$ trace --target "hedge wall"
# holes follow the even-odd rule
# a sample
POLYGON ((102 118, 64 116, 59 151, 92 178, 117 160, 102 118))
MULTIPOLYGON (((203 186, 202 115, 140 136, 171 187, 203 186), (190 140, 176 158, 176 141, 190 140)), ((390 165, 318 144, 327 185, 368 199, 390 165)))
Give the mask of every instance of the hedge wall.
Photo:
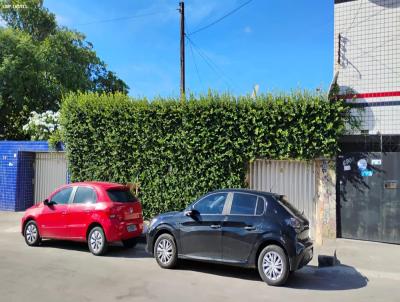
POLYGON ((337 139, 345 130, 345 125, 349 118, 349 109, 343 101, 328 102, 321 96, 303 93, 279 96, 263 95, 254 100, 249 97, 235 97, 228 95, 211 94, 197 98, 192 97, 184 103, 176 99, 157 99, 150 102, 144 99, 132 99, 125 95, 71 94, 64 98, 61 111, 61 122, 63 138, 67 146, 70 172, 73 181, 94 180, 114 181, 122 183, 140 181, 142 190, 140 196, 144 206, 145 217, 150 217, 160 212, 183 209, 186 205, 205 192, 219 188, 245 186, 246 163, 257 157, 263 157, 271 159, 312 159, 317 157, 334 155, 338 148, 337 139))

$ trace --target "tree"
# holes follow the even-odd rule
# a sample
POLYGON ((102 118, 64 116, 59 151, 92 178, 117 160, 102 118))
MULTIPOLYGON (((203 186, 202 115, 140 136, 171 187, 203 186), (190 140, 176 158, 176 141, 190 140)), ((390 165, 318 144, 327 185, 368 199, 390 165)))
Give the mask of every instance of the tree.
POLYGON ((83 34, 57 25, 54 14, 43 8, 43 0, 8 0, 2 3, 3 7, 0 11, 0 17, 8 24, 6 28, 0 28, 0 139, 23 139, 27 138, 22 129, 32 111, 41 112, 48 110, 58 111, 62 95, 72 91, 117 92, 128 93, 128 87, 125 82, 118 78, 116 74, 108 70, 106 65, 96 54, 91 43, 87 41, 83 34))

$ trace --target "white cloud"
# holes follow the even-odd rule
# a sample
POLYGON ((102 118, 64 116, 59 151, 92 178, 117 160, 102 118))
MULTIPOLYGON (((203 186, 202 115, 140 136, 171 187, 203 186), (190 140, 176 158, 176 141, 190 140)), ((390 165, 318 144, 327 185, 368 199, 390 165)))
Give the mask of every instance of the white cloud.
POLYGON ((235 7, 237 0, 221 1, 192 0, 185 2, 186 20, 193 28, 189 29, 193 31, 196 27, 200 27, 209 23, 215 20, 220 17, 225 13, 231 8, 235 7))
POLYGON ((243 30, 243 32, 247 34, 251 34, 253 31, 251 27, 249 26, 245 26, 243 30))
POLYGON ((58 14, 55 15, 56 19, 58 25, 66 26, 70 24, 70 22, 69 18, 66 17, 62 15, 58 14))

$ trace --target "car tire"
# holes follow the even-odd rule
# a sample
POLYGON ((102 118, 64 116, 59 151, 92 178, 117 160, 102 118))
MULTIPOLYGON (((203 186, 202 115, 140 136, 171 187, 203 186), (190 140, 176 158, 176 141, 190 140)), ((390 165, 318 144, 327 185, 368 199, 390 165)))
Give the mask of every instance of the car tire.
POLYGON ((170 269, 176 267, 178 259, 177 256, 177 250, 174 238, 171 234, 161 234, 157 239, 154 246, 154 256, 157 262, 161 268, 170 269))
POLYGON ((24 229, 24 235, 25 241, 28 246, 37 246, 40 244, 41 240, 40 233, 39 235, 39 230, 35 221, 31 220, 27 222, 24 229))
POLYGON ((122 242, 124 247, 127 248, 133 248, 137 245, 138 241, 137 238, 130 238, 132 239, 122 240, 122 242))
POLYGON ((289 275, 289 264, 288 259, 283 249, 276 245, 269 245, 264 248, 259 255, 258 260, 258 270, 261 277, 268 285, 275 286, 280 286, 285 284, 289 275))
POLYGON ((104 255, 107 251, 108 247, 108 243, 103 230, 101 227, 98 226, 91 229, 88 236, 88 245, 89 249, 93 255, 99 256, 104 255))

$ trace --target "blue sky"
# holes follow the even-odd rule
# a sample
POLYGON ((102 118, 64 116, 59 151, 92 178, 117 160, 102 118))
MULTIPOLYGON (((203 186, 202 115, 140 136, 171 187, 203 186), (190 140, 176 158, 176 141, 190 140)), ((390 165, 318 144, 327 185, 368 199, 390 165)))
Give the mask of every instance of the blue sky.
MULTIPOLYGON (((205 30, 191 36, 194 45, 187 43, 186 48, 186 83, 187 91, 195 93, 207 92, 209 88, 221 92, 228 91, 236 95, 249 94, 256 83, 260 86, 260 91, 278 92, 296 89, 327 89, 332 78, 333 60, 333 1, 309 0, 254 0, 237 12, 205 30)), ((45 0, 45 6, 56 15, 59 24, 75 29, 85 34, 94 47, 100 58, 130 86, 130 95, 152 98, 159 95, 165 97, 179 95, 179 25, 178 0, 84 0, 45 0), (130 19, 109 22, 98 22, 122 17, 134 17, 130 19)), ((185 0, 187 33, 210 23, 245 2, 247 0, 185 0)))

